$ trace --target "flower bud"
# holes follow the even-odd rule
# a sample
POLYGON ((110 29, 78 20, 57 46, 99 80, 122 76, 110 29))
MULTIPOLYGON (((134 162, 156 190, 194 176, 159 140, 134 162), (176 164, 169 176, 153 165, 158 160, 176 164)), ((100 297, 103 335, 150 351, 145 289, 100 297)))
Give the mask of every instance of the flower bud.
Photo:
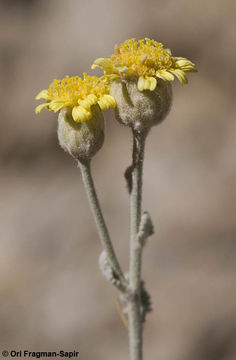
POLYGON ((81 162, 89 160, 93 157, 102 146, 104 141, 104 120, 102 112, 98 105, 93 105, 91 111, 92 109, 92 116, 89 120, 82 122, 75 122, 72 116, 72 112, 70 108, 64 108, 59 112, 58 121, 58 137, 60 146, 68 153, 73 157, 81 162))
POLYGON ((156 87, 154 91, 147 90, 139 91, 137 85, 137 79, 128 78, 123 80, 119 79, 115 80, 111 83, 110 90, 110 94, 115 98, 117 106, 115 109, 115 114, 118 121, 133 128, 134 130, 141 131, 145 129, 149 129, 153 126, 159 124, 166 116, 170 110, 172 97, 172 89, 171 82, 158 79, 156 87))

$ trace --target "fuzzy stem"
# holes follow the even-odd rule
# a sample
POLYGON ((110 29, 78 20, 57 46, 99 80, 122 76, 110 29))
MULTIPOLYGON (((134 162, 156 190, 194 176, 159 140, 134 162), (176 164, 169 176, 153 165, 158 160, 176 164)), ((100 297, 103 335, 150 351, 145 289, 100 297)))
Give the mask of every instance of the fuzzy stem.
POLYGON ((125 291, 127 287, 127 283, 120 266, 115 253, 108 231, 105 222, 100 206, 97 196, 92 176, 91 171, 90 165, 90 161, 78 162, 81 170, 84 185, 89 202, 91 210, 93 214, 102 245, 106 252, 111 265, 114 271, 118 277, 121 285, 121 289, 125 291))
POLYGON ((130 205, 131 215, 131 227, 130 250, 130 258, 129 281, 132 296, 129 303, 129 330, 130 352, 130 356, 131 360, 142 360, 142 320, 140 314, 140 291, 141 269, 141 262, 142 248, 137 238, 141 217, 142 187, 142 178, 143 162, 146 133, 133 130, 133 154, 132 177, 132 185, 130 205))

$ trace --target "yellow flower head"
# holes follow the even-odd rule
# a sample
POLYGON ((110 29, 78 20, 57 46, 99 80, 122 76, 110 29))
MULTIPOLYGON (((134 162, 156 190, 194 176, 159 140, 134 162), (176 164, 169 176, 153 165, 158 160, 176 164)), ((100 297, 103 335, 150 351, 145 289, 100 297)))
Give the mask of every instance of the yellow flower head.
POLYGON ((185 58, 181 57, 173 57, 169 49, 164 49, 162 44, 153 40, 147 38, 137 41, 133 38, 126 41, 119 46, 115 46, 115 53, 109 58, 97 58, 92 66, 92 69, 99 67, 104 70, 104 74, 109 76, 112 78, 117 78, 138 77, 138 88, 140 91, 147 90, 155 90, 157 83, 157 77, 165 81, 174 81, 174 75, 178 78, 182 85, 187 83, 186 72, 191 72, 196 71, 195 66, 192 62, 185 58))
POLYGON ((92 118, 92 106, 98 104, 101 110, 106 110, 111 107, 113 109, 116 105, 114 98, 109 93, 109 86, 107 82, 107 78, 105 76, 100 78, 93 76, 89 76, 84 72, 84 80, 77 76, 73 77, 69 77, 67 76, 61 80, 54 80, 50 85, 48 90, 43 90, 36 96, 36 100, 45 99, 46 102, 37 106, 35 110, 37 115, 44 107, 55 112, 59 111, 63 108, 68 107, 72 109, 72 116, 75 122, 83 122, 92 118))

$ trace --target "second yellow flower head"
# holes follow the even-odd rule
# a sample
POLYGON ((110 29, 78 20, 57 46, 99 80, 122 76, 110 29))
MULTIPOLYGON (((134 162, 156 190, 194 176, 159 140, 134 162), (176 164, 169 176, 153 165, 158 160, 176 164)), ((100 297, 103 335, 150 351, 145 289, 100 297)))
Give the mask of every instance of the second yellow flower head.
POLYGON ((109 58, 97 58, 91 68, 99 67, 104 70, 104 74, 116 78, 138 77, 138 88, 140 91, 147 90, 154 91, 157 85, 157 77, 165 81, 173 81, 175 75, 183 85, 187 82, 186 72, 191 72, 196 71, 195 66, 190 60, 182 57, 173 57, 169 49, 164 49, 162 44, 156 41, 145 38, 146 39, 136 41, 134 37, 119 46, 115 46, 115 53, 109 58))

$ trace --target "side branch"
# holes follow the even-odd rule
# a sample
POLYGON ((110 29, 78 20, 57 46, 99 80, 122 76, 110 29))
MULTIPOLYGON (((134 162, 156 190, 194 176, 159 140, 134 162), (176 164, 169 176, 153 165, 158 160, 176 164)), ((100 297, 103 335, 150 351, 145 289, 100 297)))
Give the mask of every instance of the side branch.
POLYGON ((80 169, 81 169, 82 177, 86 192, 89 202, 96 224, 100 239, 102 243, 103 247, 106 252, 107 256, 112 267, 114 272, 119 280, 120 290, 126 291, 127 287, 127 282, 124 276, 115 253, 108 231, 105 222, 100 206, 97 196, 92 176, 91 171, 90 165, 90 161, 85 162, 78 162, 80 169))

